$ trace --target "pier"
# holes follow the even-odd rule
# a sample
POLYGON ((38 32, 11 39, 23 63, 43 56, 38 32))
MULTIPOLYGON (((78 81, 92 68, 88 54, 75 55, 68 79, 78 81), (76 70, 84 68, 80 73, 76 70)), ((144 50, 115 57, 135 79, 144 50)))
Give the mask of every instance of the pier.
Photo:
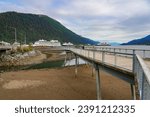
POLYGON ((148 67, 145 63, 144 59, 147 55, 149 55, 144 53, 150 52, 150 50, 137 50, 132 49, 128 50, 129 49, 115 48, 100 48, 98 49, 94 47, 91 48, 87 47, 83 48, 85 49, 79 48, 69 47, 65 49, 67 50, 65 51, 70 52, 74 54, 76 59, 75 62, 75 67, 76 65, 75 72, 75 76, 77 76, 77 62, 78 57, 82 58, 93 66, 95 70, 96 83, 97 95, 97 99, 101 99, 101 82, 100 84, 101 79, 99 75, 99 72, 102 70, 115 76, 131 84, 132 99, 139 99, 143 100, 150 99, 150 72, 148 67), (137 51, 142 51, 142 57, 135 52, 137 51), (124 52, 120 51, 122 50, 126 51, 124 52))

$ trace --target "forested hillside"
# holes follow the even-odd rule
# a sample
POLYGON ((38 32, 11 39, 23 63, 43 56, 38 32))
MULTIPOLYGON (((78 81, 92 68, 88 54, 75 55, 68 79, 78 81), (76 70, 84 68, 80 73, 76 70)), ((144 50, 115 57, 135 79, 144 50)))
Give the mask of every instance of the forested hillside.
POLYGON ((24 41, 25 36, 26 34, 27 42, 28 43, 32 43, 40 39, 53 40, 58 40, 63 43, 64 42, 70 42, 76 44, 95 44, 96 42, 92 40, 82 37, 76 34, 62 25, 62 24, 55 20, 47 16, 43 15, 26 14, 14 12, 8 12, 4 13, 0 13, 0 41, 5 41, 13 43, 15 39, 15 29, 16 27, 17 37, 17 41, 23 43, 24 41))

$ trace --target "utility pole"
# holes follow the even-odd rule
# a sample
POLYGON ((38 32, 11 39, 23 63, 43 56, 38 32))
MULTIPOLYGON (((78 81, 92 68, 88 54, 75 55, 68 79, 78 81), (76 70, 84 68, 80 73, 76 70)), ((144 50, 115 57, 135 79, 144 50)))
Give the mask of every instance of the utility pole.
POLYGON ((17 39, 16 28, 14 28, 15 30, 15 42, 17 42, 17 39))
POLYGON ((15 33, 15 42, 17 42, 17 29, 14 27, 9 27, 13 29, 14 29, 15 33))
POLYGON ((7 23, 6 25, 6 36, 7 34, 7 23))
POLYGON ((25 39, 24 42, 26 46, 26 32, 25 34, 25 39))

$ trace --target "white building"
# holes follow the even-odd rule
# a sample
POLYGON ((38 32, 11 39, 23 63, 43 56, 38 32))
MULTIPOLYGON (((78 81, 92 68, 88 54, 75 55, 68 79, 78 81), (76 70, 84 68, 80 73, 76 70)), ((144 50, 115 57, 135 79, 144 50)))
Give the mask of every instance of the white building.
POLYGON ((14 50, 18 50, 16 49, 21 46, 20 43, 16 42, 15 41, 12 45, 12 47, 14 50))
POLYGON ((73 44, 69 42, 67 44, 66 42, 61 45, 66 46, 72 46, 73 44))
POLYGON ((57 40, 52 40, 50 41, 51 45, 52 46, 61 46, 61 43, 57 40))
POLYGON ((34 46, 48 46, 49 44, 50 43, 46 40, 41 39, 41 40, 37 41, 32 45, 34 46))
POLYGON ((10 43, 2 41, 0 41, 0 45, 3 46, 10 46, 10 43))
POLYGON ((20 46, 20 43, 19 42, 15 42, 14 41, 13 46, 20 46))
POLYGON ((53 40, 49 41, 41 39, 41 40, 35 42, 33 46, 61 46, 61 43, 57 40, 53 40))

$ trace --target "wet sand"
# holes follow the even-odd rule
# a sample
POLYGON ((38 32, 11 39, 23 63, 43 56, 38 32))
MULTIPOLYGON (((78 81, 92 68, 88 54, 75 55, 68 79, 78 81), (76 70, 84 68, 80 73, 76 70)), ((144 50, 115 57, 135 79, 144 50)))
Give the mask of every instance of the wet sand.
MULTIPOLYGON (((11 72, 6 72, 0 75, 0 99, 5 99, 30 100, 34 99, 35 100, 39 99, 40 100, 91 100, 95 100, 96 98, 96 82, 95 77, 92 77, 92 68, 88 65, 80 65, 78 68, 78 75, 76 79, 75 76, 74 72, 75 70, 73 66, 71 67, 59 68, 51 69, 31 70, 27 70, 11 72)), ((109 100, 107 99, 114 100, 118 99, 122 100, 127 99, 127 100, 132 98, 131 97, 130 84, 126 83, 126 82, 115 77, 102 71, 100 71, 101 82, 102 94, 102 99, 109 100)))

